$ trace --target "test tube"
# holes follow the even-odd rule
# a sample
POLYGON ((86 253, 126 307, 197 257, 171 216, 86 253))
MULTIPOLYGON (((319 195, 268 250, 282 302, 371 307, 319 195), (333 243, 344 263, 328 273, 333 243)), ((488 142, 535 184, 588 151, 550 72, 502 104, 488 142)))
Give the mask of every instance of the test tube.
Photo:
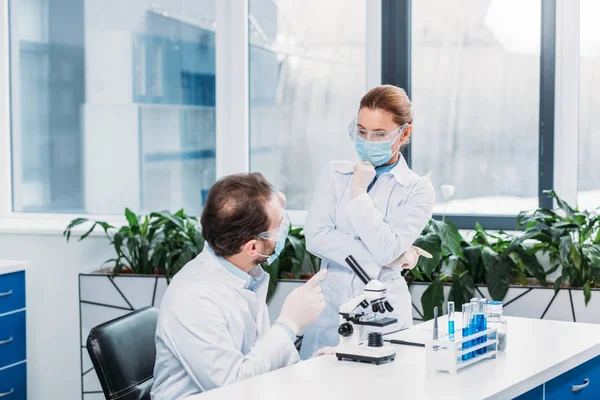
MULTIPOLYGON (((480 327, 481 331, 486 331, 487 329, 487 320, 486 316, 487 300, 485 299, 480 299, 479 302, 479 312, 481 315, 481 323, 480 327)), ((485 335, 481 338, 483 343, 487 342, 487 335, 485 335)), ((485 347, 481 349, 481 354, 485 354, 487 351, 487 347, 485 347)))
MULTIPOLYGON (((473 297, 470 301, 471 317, 471 334, 475 334, 475 333, 479 332, 477 320, 478 320, 478 299, 473 297)), ((478 338, 471 340, 471 346, 476 346, 479 342, 479 338, 478 338)), ((476 351, 471 352, 472 357, 475 357, 476 353, 476 351)))
MULTIPOLYGON (((462 307, 462 332, 463 340, 470 335, 470 303, 465 303, 462 307)), ((469 348, 469 341, 463 341, 462 346, 463 350, 469 348)), ((462 360, 465 361, 470 358, 470 353, 464 353, 462 356, 462 360)))
POLYGON ((455 328, 454 321, 455 323, 455 305, 453 301, 449 301, 448 304, 448 332, 449 338, 452 342, 454 340, 455 328))

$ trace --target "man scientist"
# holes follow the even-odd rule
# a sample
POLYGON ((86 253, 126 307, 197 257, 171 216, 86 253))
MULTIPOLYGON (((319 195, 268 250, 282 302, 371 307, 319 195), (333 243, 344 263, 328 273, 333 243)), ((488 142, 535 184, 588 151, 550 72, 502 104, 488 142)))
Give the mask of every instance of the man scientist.
POLYGON ((202 233, 206 244, 201 254, 187 264, 172 280, 162 300, 156 334, 156 360, 151 398, 155 400, 172 400, 203 392, 289 365, 300 360, 294 344, 297 334, 320 315, 326 305, 319 284, 325 277, 326 270, 321 271, 304 285, 294 290, 285 300, 276 323, 271 327, 266 302, 269 278, 259 264, 273 262, 283 249, 290 225, 289 221, 269 182, 259 173, 251 173, 228 176, 217 181, 210 191, 201 218, 202 233))

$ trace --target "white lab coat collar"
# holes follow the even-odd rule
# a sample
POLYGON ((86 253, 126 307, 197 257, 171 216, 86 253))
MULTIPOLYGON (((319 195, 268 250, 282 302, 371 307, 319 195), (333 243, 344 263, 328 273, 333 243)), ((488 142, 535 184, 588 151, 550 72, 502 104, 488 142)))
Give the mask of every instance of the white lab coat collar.
MULTIPOLYGON (((389 172, 394 176, 398 183, 404 186, 408 186, 410 182, 410 170, 403 156, 400 154, 399 160, 396 166, 389 172)), ((354 164, 348 161, 337 163, 336 167, 336 171, 343 174, 349 174, 353 173, 354 164)))
MULTIPOLYGON (((203 265, 218 277, 223 282, 239 289, 247 290, 249 281, 238 276, 237 276, 226 269, 216 257, 210 251, 206 246, 197 258, 201 265, 203 265)), ((260 285, 265 283, 264 281, 268 282, 269 278, 260 265, 250 271, 249 275, 260 281, 255 284, 260 285)), ((255 291, 258 295, 259 290, 255 291)))

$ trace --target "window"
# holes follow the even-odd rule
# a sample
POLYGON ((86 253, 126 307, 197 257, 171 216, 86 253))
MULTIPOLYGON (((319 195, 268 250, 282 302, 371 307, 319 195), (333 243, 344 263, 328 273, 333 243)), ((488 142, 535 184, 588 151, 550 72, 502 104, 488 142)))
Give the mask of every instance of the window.
POLYGON ((294 210, 307 209, 319 173, 329 160, 356 160, 354 148, 347 135, 347 126, 356 113, 360 99, 366 91, 366 58, 367 0, 308 0, 304 1, 288 0, 249 0, 249 16, 250 144, 250 169, 264 174, 277 188, 285 193, 288 199, 288 208, 294 210))
POLYGON ((166 0, 159 3, 149 0, 136 1, 32 0, 12 0, 10 20, 11 54, 11 86, 13 209, 18 212, 122 213, 125 205, 137 211, 184 208, 190 213, 199 213, 208 190, 215 180, 215 0, 166 0))
POLYGON ((412 0, 412 97, 415 114, 414 130, 412 142, 412 167, 419 174, 430 174, 436 190, 435 213, 482 215, 489 214, 514 215, 523 210, 535 208, 538 204, 538 137, 540 78, 541 0, 508 1, 504 0, 480 0, 472 2, 466 7, 464 1, 412 0), (454 196, 446 204, 440 185, 453 185, 456 189, 454 196))
POLYGON ((598 151, 600 147, 600 96, 600 27, 595 18, 600 12, 600 3, 594 0, 581 0, 580 5, 580 70, 579 85, 580 89, 579 96, 579 133, 578 204, 580 208, 592 210, 600 206, 600 170, 598 166, 600 162, 600 155, 598 151))

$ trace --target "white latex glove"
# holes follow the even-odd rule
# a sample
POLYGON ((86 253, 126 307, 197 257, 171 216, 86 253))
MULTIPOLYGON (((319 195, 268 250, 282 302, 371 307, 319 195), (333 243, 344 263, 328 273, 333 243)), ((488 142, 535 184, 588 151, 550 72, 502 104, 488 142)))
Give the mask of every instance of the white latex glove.
POLYGON ((385 267, 395 268, 412 269, 416 266, 419 256, 422 256, 426 258, 432 258, 432 255, 426 251, 420 248, 412 245, 409 249, 393 262, 385 267))
POLYGON ((318 284, 327 276, 327 270, 321 270, 302 286, 295 289, 290 293, 284 301, 280 315, 277 320, 291 329, 294 334, 298 335, 299 332, 317 318, 325 308, 325 303, 321 288, 318 284))
POLYGON ((312 356, 311 358, 314 358, 325 355, 334 355, 336 352, 336 348, 334 347, 323 347, 315 352, 312 356))
POLYGON ((362 162, 354 165, 354 172, 351 181, 351 200, 358 196, 364 193, 367 193, 368 185, 372 182, 376 175, 375 167, 369 162, 362 162))

